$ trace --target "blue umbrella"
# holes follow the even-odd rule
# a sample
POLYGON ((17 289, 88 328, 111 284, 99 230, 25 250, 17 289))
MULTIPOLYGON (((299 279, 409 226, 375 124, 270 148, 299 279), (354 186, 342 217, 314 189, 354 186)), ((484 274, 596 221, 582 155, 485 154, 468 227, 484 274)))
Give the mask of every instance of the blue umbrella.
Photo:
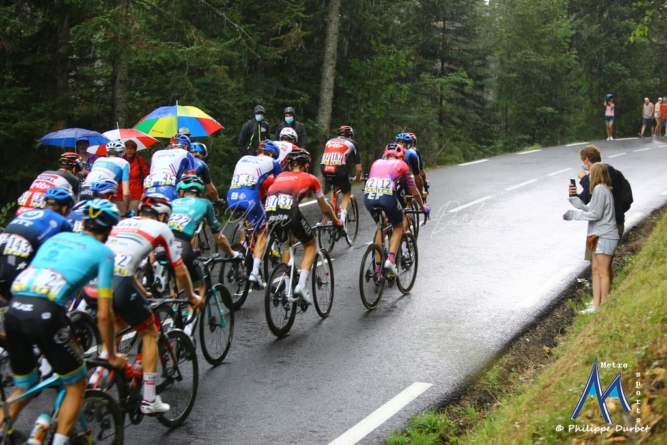
POLYGON ((69 128, 56 131, 48 134, 40 139, 39 142, 49 145, 72 148, 76 147, 77 140, 82 139, 87 139, 90 145, 101 145, 111 141, 107 138, 98 132, 85 129, 77 128, 69 128))

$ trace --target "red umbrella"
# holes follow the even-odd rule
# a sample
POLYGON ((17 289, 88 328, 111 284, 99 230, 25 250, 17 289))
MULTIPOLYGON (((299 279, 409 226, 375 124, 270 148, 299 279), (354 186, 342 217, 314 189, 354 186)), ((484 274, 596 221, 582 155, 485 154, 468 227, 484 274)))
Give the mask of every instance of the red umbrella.
MULTIPOLYGON (((102 134, 110 140, 119 140, 124 143, 130 139, 137 144, 137 150, 143 150, 153 145, 158 142, 158 140, 138 130, 131 128, 126 129, 117 129, 108 131, 102 134)), ((101 144, 88 147, 87 152, 101 156, 106 156, 106 144, 101 144)))

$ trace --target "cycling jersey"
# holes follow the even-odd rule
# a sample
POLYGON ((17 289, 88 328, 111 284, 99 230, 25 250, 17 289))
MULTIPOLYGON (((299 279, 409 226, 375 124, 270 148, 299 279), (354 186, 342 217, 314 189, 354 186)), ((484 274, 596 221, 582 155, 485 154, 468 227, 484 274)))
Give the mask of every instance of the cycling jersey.
POLYGON ((77 196, 79 192, 79 181, 75 176, 68 172, 61 170, 55 171, 46 171, 42 173, 34 180, 29 189, 18 198, 17 202, 20 207, 17 211, 18 216, 30 208, 44 208, 44 195, 47 189, 56 187, 63 188, 71 191, 77 196))
POLYGON ((90 235, 83 233, 76 234, 66 232, 57 234, 43 243, 27 269, 20 273, 13 283, 11 290, 14 296, 34 297, 51 300, 61 306, 65 306, 72 296, 78 293, 88 282, 97 277, 97 284, 100 298, 111 298, 112 294, 111 287, 114 265, 114 256, 112 251, 106 246, 90 235))
POLYGON ((423 170, 423 163, 422 159, 421 154, 415 145, 409 149, 409 150, 417 155, 419 172, 420 171, 423 170))
POLYGON ((220 232, 220 228, 218 224, 212 204, 209 200, 197 197, 185 197, 172 201, 172 213, 167 223, 168 227, 173 231, 184 233, 191 239, 194 235, 196 230, 205 218, 213 234, 220 232))
POLYGON ((210 171, 208 166, 206 162, 201 159, 194 157, 195 174, 200 178, 205 185, 210 184, 211 182, 210 171))
POLYGON ((74 233, 79 233, 83 231, 83 208, 87 202, 81 201, 75 205, 67 216, 67 220, 71 226, 74 233))
POLYGON ((280 164, 283 171, 286 170, 287 164, 287 156, 291 151, 300 149, 299 147, 287 141, 273 141, 278 146, 280 150, 280 154, 277 160, 280 164))
POLYGON ((321 162, 322 174, 331 173, 335 173, 338 166, 342 165, 346 165, 347 160, 351 155, 355 165, 360 163, 360 157, 356 142, 349 138, 341 137, 337 137, 328 141, 325 146, 321 162))
POLYGON ((113 179, 119 184, 125 181, 129 181, 129 171, 130 169, 128 161, 119 157, 101 157, 95 161, 90 172, 87 176, 83 186, 89 186, 96 182, 105 179, 113 179))
MULTIPOLYGON (((403 208, 396 194, 397 189, 396 184, 398 180, 403 179, 408 187, 414 187, 415 185, 413 177, 410 173, 408 165, 403 161, 396 159, 387 160, 383 159, 379 159, 373 163, 364 190, 364 201, 365 205, 369 211, 373 208, 382 208, 387 216, 390 224, 395 225, 400 223, 403 219, 403 208)), ((373 219, 377 222, 379 218, 378 212, 372 212, 373 219)))
POLYGON ((193 171, 195 167, 194 159, 191 153, 182 149, 168 149, 158 151, 154 154, 151 160, 150 172, 144 181, 144 188, 147 189, 153 187, 175 187, 182 175, 190 171, 193 171))

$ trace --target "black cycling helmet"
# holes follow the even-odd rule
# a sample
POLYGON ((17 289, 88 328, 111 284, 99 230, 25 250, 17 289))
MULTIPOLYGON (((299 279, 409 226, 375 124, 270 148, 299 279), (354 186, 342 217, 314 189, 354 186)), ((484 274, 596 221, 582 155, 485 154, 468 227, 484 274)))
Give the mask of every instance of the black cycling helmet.
POLYGON ((74 171, 84 171, 84 165, 82 161, 80 156, 76 153, 72 152, 66 152, 61 155, 59 160, 59 164, 65 166, 76 169, 74 171))
POLYGON ((287 158, 289 164, 295 163, 301 165, 310 164, 312 160, 310 153, 304 149, 297 149, 299 150, 294 150, 288 153, 287 158))
POLYGON ((295 111, 293 107, 289 106, 291 107, 286 107, 284 110, 284 114, 292 114, 293 116, 295 115, 295 111))
POLYGON ((339 136, 343 136, 352 138, 353 136, 354 138, 354 131, 352 127, 351 126, 343 125, 338 128, 337 132, 339 136))

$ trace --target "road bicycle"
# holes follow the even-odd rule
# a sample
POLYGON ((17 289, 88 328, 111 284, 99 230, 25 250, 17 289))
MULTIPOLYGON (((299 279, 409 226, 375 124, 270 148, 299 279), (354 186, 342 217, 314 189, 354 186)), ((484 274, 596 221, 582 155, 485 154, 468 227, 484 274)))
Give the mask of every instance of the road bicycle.
MULTIPOLYGON (((359 276, 359 284, 361 300, 365 307, 369 310, 377 308, 386 286, 393 287, 394 282, 403 294, 409 293, 412 289, 416 279, 418 268, 418 250, 416 236, 408 231, 403 233, 396 253, 395 262, 398 272, 397 276, 384 269, 384 264, 388 256, 390 239, 393 229, 388 223, 381 207, 371 207, 370 213, 378 216, 377 230, 381 233, 382 241, 381 245, 374 243, 369 245, 362 258, 359 276)), ((421 211, 407 210, 403 212, 408 215, 425 212, 421 211)), ((425 214, 424 225, 429 216, 425 214)))
MULTIPOLYGON (((345 221, 345 232, 341 231, 333 225, 329 225, 330 221, 326 216, 323 216, 321 221, 322 227, 327 227, 318 231, 318 242, 324 247, 328 253, 331 253, 336 242, 342 237, 344 237, 348 245, 352 246, 356 240, 358 234, 359 224, 359 216, 358 205, 354 195, 351 194, 347 213, 345 221)), ((342 199, 342 194, 338 187, 334 185, 334 192, 330 203, 336 216, 340 217, 339 199, 342 199)))
MULTIPOLYGON (((265 312, 268 325, 272 333, 278 337, 283 337, 288 333, 294 322, 297 311, 306 312, 310 305, 299 296, 294 295, 294 289, 299 280, 299 273, 295 260, 295 247, 302 243, 292 243, 292 235, 286 232, 285 248, 289 253, 289 264, 281 263, 274 267, 267 283, 265 294, 265 312)), ((316 253, 311 272, 312 297, 316 311, 321 318, 326 318, 330 314, 334 296, 334 274, 331 259, 328 252, 321 247, 318 236, 316 238, 316 253)), ((325 225, 318 224, 310 228, 316 231, 331 228, 333 224, 325 225)))

